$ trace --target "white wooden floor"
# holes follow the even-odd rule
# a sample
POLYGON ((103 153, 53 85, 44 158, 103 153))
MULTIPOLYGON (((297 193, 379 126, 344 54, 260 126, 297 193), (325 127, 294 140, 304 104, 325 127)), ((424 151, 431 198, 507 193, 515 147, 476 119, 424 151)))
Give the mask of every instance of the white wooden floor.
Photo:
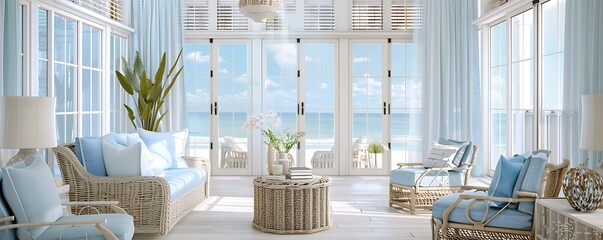
POLYGON ((150 234, 136 234, 133 239, 172 239, 176 240, 197 239, 361 239, 431 239, 430 212, 425 212, 415 215, 411 215, 406 211, 388 208, 388 186, 389 178, 385 176, 333 176, 330 191, 331 215, 333 223, 331 229, 313 234, 291 235, 280 235, 261 232, 252 227, 253 213, 253 191, 252 176, 216 176, 211 179, 210 198, 185 217, 165 236, 150 234))

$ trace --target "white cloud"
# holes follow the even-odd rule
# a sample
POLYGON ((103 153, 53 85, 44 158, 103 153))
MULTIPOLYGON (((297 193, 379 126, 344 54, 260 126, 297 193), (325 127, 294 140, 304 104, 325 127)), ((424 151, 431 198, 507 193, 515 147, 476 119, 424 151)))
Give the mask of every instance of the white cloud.
POLYGON ((248 84, 249 82, 248 76, 247 73, 244 74, 236 76, 234 76, 233 81, 236 82, 244 84, 248 84))
POLYGON ((353 86, 353 90, 354 94, 366 95, 371 96, 380 96, 380 95, 382 91, 382 85, 381 81, 378 81, 373 78, 367 73, 363 76, 366 78, 359 80, 361 81, 354 81, 353 86))
POLYGON ((297 69, 297 49, 296 44, 290 43, 275 43, 273 44, 269 44, 267 50, 272 56, 273 59, 280 68, 292 68, 297 69))
POLYGON ((219 73, 222 74, 226 74, 224 75, 231 73, 227 70, 229 69, 225 69, 221 68, 220 70, 219 68, 219 73))
POLYGON ((369 58, 365 57, 360 57, 356 58, 353 58, 353 63, 358 63, 369 62, 370 60, 369 58))
POLYGON ((192 93, 188 91, 186 93, 186 101, 188 102, 195 103, 199 103, 205 101, 209 101, 210 97, 209 93, 203 89, 198 89, 200 88, 196 89, 192 93))
POLYGON ((191 52, 186 55, 186 59, 193 62, 198 63, 206 63, 210 61, 210 57, 208 53, 208 55, 202 55, 204 54, 200 51, 194 51, 196 52, 191 52))
POLYGON ((319 58, 315 58, 317 59, 311 57, 307 55, 305 55, 305 61, 311 63, 316 63, 320 64, 321 62, 319 58))
POLYGON ((279 84, 274 81, 270 79, 266 79, 264 82, 264 88, 276 88, 280 86, 279 84))
POLYGON ((328 89, 328 84, 324 82, 323 81, 320 85, 320 89, 328 89))

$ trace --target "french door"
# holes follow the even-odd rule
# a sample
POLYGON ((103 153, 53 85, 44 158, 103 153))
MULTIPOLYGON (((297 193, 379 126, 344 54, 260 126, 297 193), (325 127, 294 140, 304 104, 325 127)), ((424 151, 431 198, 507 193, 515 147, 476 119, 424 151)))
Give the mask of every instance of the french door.
POLYGON ((212 43, 185 44, 185 66, 184 70, 187 104, 188 124, 190 133, 189 142, 189 153, 196 156, 207 157, 211 160, 212 172, 218 175, 251 175, 251 170, 248 132, 243 127, 249 116, 250 89, 251 83, 250 72, 250 45, 248 41, 238 41, 219 40, 212 43))

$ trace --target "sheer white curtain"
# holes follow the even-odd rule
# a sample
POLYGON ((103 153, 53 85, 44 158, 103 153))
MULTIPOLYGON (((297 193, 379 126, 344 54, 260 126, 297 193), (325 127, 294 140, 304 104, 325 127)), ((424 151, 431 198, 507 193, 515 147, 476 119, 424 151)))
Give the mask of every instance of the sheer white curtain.
POLYGON ((0 29, 0 56, 2 56, 2 63, 0 66, 0 80, 2 84, 0 84, 0 95, 9 96, 22 95, 19 91, 18 71, 18 67, 16 59, 18 59, 18 47, 17 43, 18 39, 17 32, 17 12, 18 8, 17 0, 5 0, 0 3, 0 18, 3 23, 0 29))
MULTIPOLYGON (((477 27, 471 23, 478 15, 477 0, 457 0, 453 1, 431 0, 421 0, 423 26, 415 33, 417 43, 419 44, 420 70, 423 80, 423 86, 424 134, 424 153, 428 150, 431 143, 441 137, 463 140, 471 140, 482 146, 479 136, 480 116, 479 111, 480 97, 478 37, 477 27)), ((476 166, 475 174, 483 174, 476 166)))
MULTIPOLYGON (((133 40, 131 56, 133 57, 135 51, 139 51, 144 64, 147 68, 147 72, 154 71, 158 68, 163 51, 167 53, 166 66, 166 74, 177 57, 179 52, 183 46, 183 42, 181 22, 182 7, 183 5, 181 0, 133 0, 132 9, 132 25, 135 30, 133 40)), ((182 72, 179 78, 170 93, 168 99, 164 107, 169 110, 162 123, 161 131, 171 131, 178 130, 183 127, 185 103, 184 98, 184 81, 182 72)), ((179 63, 181 67, 185 56, 181 56, 179 63)))
POLYGON ((587 94, 603 93, 603 1, 597 0, 581 0, 579 1, 566 1, 565 26, 565 46, 563 98, 563 107, 565 111, 571 112, 572 120, 569 124, 564 127, 568 128, 563 132, 568 132, 569 136, 563 138, 566 151, 562 153, 562 157, 572 160, 572 166, 576 166, 587 159, 591 159, 588 166, 593 167, 603 156, 600 152, 587 151, 579 149, 579 145, 581 121, 581 96, 587 94))

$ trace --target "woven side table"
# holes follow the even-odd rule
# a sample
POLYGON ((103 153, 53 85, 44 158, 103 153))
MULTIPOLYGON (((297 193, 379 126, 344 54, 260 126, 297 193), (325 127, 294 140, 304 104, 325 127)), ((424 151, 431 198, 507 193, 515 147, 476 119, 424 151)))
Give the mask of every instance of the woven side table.
POLYGON ((329 201, 329 188, 331 180, 327 177, 320 177, 316 176, 310 180, 269 180, 258 176, 254 181, 254 215, 253 226, 258 229, 265 232, 282 234, 303 233, 312 233, 329 229, 331 225, 329 201))

